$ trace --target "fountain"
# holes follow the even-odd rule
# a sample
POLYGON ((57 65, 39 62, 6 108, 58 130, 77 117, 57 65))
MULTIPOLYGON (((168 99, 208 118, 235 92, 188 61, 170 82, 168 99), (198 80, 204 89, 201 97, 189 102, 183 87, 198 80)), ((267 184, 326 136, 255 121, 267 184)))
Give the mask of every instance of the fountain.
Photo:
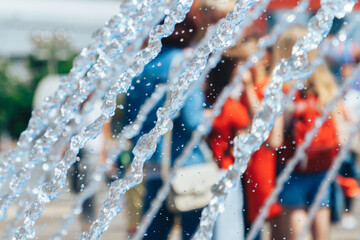
MULTIPOLYGON (((38 179, 38 187, 30 193, 26 192, 26 198, 15 222, 23 218, 23 225, 16 230, 14 239, 35 238, 34 226, 47 204, 58 196, 59 192, 65 185, 67 171, 74 162, 79 151, 89 140, 95 138, 100 134, 103 125, 115 112, 117 95, 128 90, 134 77, 141 73, 145 65, 157 56, 161 49, 161 39, 172 34, 175 24, 183 21, 192 4, 192 0, 146 0, 139 2, 135 0, 126 0, 121 3, 119 13, 110 19, 105 26, 94 34, 93 42, 86 47, 74 61, 74 66, 69 75, 63 77, 60 87, 53 96, 46 98, 41 108, 34 111, 28 127, 22 134, 15 149, 7 154, 5 160, 0 163, 0 189, 6 189, 7 193, 0 197, 0 219, 4 219, 11 203, 19 199, 24 188, 37 167, 46 162, 55 173, 54 178, 47 183, 43 177, 38 179), (90 112, 92 103, 105 96, 101 114, 94 122, 85 127, 80 116, 79 123, 66 129, 67 124, 74 119, 80 105, 89 97, 87 104, 90 112), (47 162, 50 150, 58 140, 71 145, 62 159, 58 157, 52 162, 47 162), (149 41, 146 48, 140 49, 148 36, 149 41), (50 114, 57 115, 53 123, 49 119, 50 114), (21 165, 20 169, 12 165, 14 161, 21 165), (157 25, 164 18, 164 23, 157 25), (71 133, 76 133, 70 140, 71 133)), ((233 10, 215 26, 209 29, 207 34, 195 49, 190 59, 178 67, 178 74, 166 84, 158 87, 156 91, 145 104, 135 122, 125 128, 118 138, 118 148, 110 156, 105 165, 96 168, 91 184, 81 193, 70 214, 54 239, 61 239, 84 200, 95 192, 103 174, 111 166, 114 156, 123 150, 124 141, 138 134, 146 115, 170 88, 173 97, 162 107, 158 109, 156 125, 151 131, 140 138, 133 151, 135 156, 130 170, 124 177, 112 183, 108 199, 104 202, 98 217, 90 229, 81 235, 81 239, 98 239, 108 228, 113 217, 121 211, 121 199, 126 191, 141 183, 143 176, 143 166, 156 150, 158 139, 172 129, 172 120, 186 99, 189 88, 201 83, 210 69, 219 61, 221 53, 236 42, 247 25, 253 20, 257 19, 267 7, 269 0, 238 0, 233 10)), ((261 110, 255 115, 250 133, 234 138, 236 162, 213 189, 214 196, 208 207, 203 210, 200 226, 193 239, 211 239, 215 220, 224 206, 224 202, 229 191, 235 187, 241 175, 246 169, 247 163, 251 155, 268 137, 276 116, 280 114, 284 106, 283 102, 282 84, 294 78, 304 81, 310 76, 317 62, 312 65, 308 62, 307 53, 318 46, 330 30, 334 17, 343 18, 354 6, 355 0, 321 0, 321 7, 315 16, 309 22, 307 35, 294 46, 292 58, 281 61, 273 73, 273 80, 266 90, 261 110)), ((259 50, 240 68, 232 84, 224 89, 214 107, 214 111, 209 119, 205 119, 194 133, 190 142, 176 162, 176 166, 181 166, 184 161, 203 136, 209 132, 212 121, 219 113, 232 88, 240 82, 242 73, 249 68, 263 56, 265 48, 271 46, 283 30, 295 21, 297 16, 306 10, 309 1, 304 1, 295 9, 294 14, 286 15, 269 36, 259 41, 259 50)), ((145 232, 150 220, 156 213, 170 190, 171 176, 161 190, 134 239, 140 239, 145 232)), ((298 148, 290 167, 281 178, 284 182, 301 157, 316 132, 316 128, 307 135, 305 143, 298 148)), ((268 207, 281 189, 280 183, 254 225, 248 239, 252 239, 263 224, 268 207)), ((359 73, 358 69, 349 81, 343 85, 336 99, 328 107, 322 117, 317 120, 316 126, 320 126, 337 101, 346 91, 359 73)), ((311 213, 315 212, 322 193, 329 182, 324 182, 311 213)), ((336 167, 341 162, 348 148, 344 147, 336 160, 336 167)), ((336 171, 335 167, 329 174, 329 180, 336 171)), ((170 175, 175 176, 177 167, 170 175)), ((358 123, 352 133, 359 129, 358 123)))

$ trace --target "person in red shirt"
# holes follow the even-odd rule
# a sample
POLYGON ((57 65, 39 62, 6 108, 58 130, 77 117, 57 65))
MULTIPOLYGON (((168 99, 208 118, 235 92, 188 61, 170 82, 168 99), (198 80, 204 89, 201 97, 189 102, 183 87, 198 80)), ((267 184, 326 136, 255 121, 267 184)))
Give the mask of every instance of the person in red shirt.
POLYGON ((209 136, 210 141, 210 145, 213 151, 216 161, 217 159, 218 164, 221 169, 228 169, 228 167, 234 163, 234 157, 232 153, 232 147, 233 149, 232 141, 236 133, 239 133, 245 129, 246 129, 250 122, 246 107, 238 101, 230 97, 225 103, 223 107, 220 115, 214 119, 212 127, 212 131, 209 136))
MULTIPOLYGON (((212 130, 208 137, 209 143, 213 151, 215 159, 221 169, 228 169, 228 167, 234 163, 233 148, 233 138, 249 129, 247 129, 250 123, 250 118, 246 104, 240 101, 242 92, 243 84, 239 84, 230 97, 226 101, 222 109, 221 114, 214 119, 212 126, 212 130)), ((207 102, 211 105, 215 102, 217 97, 221 92, 230 82, 236 73, 237 67, 241 66, 248 56, 250 56, 254 49, 254 45, 249 45, 246 37, 244 38, 233 47, 225 52, 221 60, 218 64, 209 74, 206 84, 206 88, 205 90, 207 102)))
MULTIPOLYGON (((214 120, 212 131, 209 136, 209 143, 214 153, 214 157, 221 169, 225 170, 234 163, 233 150, 233 141, 234 137, 247 131, 253 117, 263 96, 264 90, 270 79, 266 73, 266 66, 265 62, 268 61, 268 56, 260 62, 242 76, 243 81, 240 89, 234 89, 234 93, 232 97, 228 99, 223 107, 221 114, 214 120)), ((281 146, 282 141, 280 138, 281 134, 273 131, 270 137, 260 150, 255 153, 244 176, 245 212, 245 226, 250 226, 255 219, 264 202, 274 187, 276 172, 275 166, 276 166, 275 152, 272 148, 281 146)), ((233 48, 226 52, 227 55, 209 75, 207 93, 208 102, 213 103, 217 96, 233 76, 235 67, 241 65, 241 63, 257 49, 256 45, 258 38, 255 34, 249 34, 238 44, 233 48)), ((270 217, 272 218, 281 213, 281 206, 275 203, 271 210, 270 217)), ((275 130, 280 129, 282 117, 275 124, 275 130)))
MULTIPOLYGON (((313 202, 316 194, 321 183, 325 178, 327 171, 330 167, 338 151, 339 146, 338 121, 338 114, 330 114, 325 123, 320 126, 318 131, 311 144, 305 153, 306 159, 303 159, 292 174, 287 183, 285 183, 282 191, 279 196, 279 200, 283 207, 283 219, 281 229, 286 239, 297 239, 301 233, 307 221, 308 215, 308 209, 313 202)), ((335 79, 326 65, 320 65, 306 82, 303 90, 296 92, 294 99, 284 111, 284 138, 284 146, 277 153, 278 161, 280 166, 286 165, 287 161, 291 159, 297 147, 302 144, 307 133, 314 127, 316 119, 321 115, 326 105, 332 100, 336 93, 337 87, 335 79)), ((290 58, 292 48, 298 39, 306 34, 306 29, 302 27, 295 26, 283 32, 274 46, 274 50, 275 60, 273 65, 274 67, 280 58, 290 58)), ((322 200, 322 204, 315 216, 311 232, 313 239, 322 240, 329 239, 328 233, 330 226, 330 212, 329 205, 330 197, 328 193, 322 200)), ((310 62, 316 52, 310 52, 309 56, 310 62)), ((294 80, 288 84, 293 85, 294 80)))
MULTIPOLYGON (((233 89, 233 94, 226 101, 222 109, 221 114, 214 119, 212 126, 212 130, 208 137, 208 141, 213 153, 214 159, 220 167, 219 176, 220 178, 234 162, 233 149, 233 140, 235 136, 247 130, 250 120, 246 107, 238 100, 242 89, 238 88, 233 89)), ((225 210, 218 218, 215 226, 214 237, 215 240, 228 239, 242 239, 244 236, 244 228, 242 212, 243 212, 242 196, 240 184, 238 184, 238 187, 228 194, 225 204, 225 210)), ((240 60, 239 55, 235 56, 223 56, 222 60, 209 74, 207 82, 207 97, 210 104, 214 103, 218 95, 231 80, 240 60)))
MULTIPOLYGON (((252 223, 254 222, 266 200, 272 191, 275 185, 276 173, 276 158, 275 149, 281 146, 282 142, 281 132, 283 119, 282 116, 275 120, 274 127, 269 137, 259 150, 254 153, 251 158, 244 176, 243 180, 245 199, 246 230, 249 231, 252 223)), ((260 108, 262 100, 264 96, 265 89, 271 79, 268 73, 268 68, 270 56, 269 50, 264 57, 256 63, 255 63, 251 69, 242 75, 242 79, 244 90, 241 101, 247 108, 250 118, 253 118, 256 113, 260 108)), ((279 220, 277 217, 281 212, 281 206, 276 203, 271 206, 268 216, 271 226, 276 226, 279 220)), ((255 36, 248 40, 249 44, 253 44, 255 48, 258 38, 255 36)), ((276 238, 277 234, 276 229, 272 227, 272 239, 276 238)))

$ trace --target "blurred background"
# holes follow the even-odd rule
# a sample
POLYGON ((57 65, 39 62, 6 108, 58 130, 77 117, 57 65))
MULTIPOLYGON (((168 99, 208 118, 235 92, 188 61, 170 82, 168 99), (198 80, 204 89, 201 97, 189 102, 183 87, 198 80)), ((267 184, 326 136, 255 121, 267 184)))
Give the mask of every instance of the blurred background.
MULTIPOLYGON (((40 105, 43 99, 56 89, 59 81, 59 76, 66 74, 70 71, 74 57, 91 41, 92 34, 105 23, 105 21, 118 12, 120 0, 0 0, 0 149, 2 153, 14 147, 20 134, 26 127, 32 110, 40 105)), ((71 204, 75 197, 69 193, 69 189, 64 189, 64 193, 46 208, 45 212, 39 222, 38 239, 48 239, 56 230, 59 226, 62 215, 70 210, 71 204)), ((267 12, 262 18, 259 25, 263 32, 268 32, 283 13, 290 11, 297 4, 297 0, 275 0, 270 6, 267 12)), ((353 212, 358 220, 350 231, 338 224, 332 224, 331 239, 359 239, 360 233, 359 225, 360 205, 357 198, 353 212)), ((128 235, 126 224, 128 220, 127 212, 123 211, 113 222, 109 231, 104 235, 103 239, 126 239, 128 235)), ((319 1, 312 1, 310 11, 303 15, 302 23, 306 23, 319 6, 319 1)), ((97 200, 100 204, 106 196, 108 188, 104 186, 99 194, 97 200)), ((70 230, 77 236, 81 230, 78 221, 70 230)), ((335 32, 341 27, 344 21, 337 21, 334 28, 335 32)), ((179 239, 179 230, 174 228, 173 239, 179 239)), ((112 123, 119 128, 123 124, 119 118, 112 123)), ((360 39, 360 31, 355 31, 353 35, 354 39, 360 39)), ((14 217, 15 211, 10 211, 8 218, 14 217)), ((6 224, 1 224, 0 232, 4 231, 6 224)), ((113 133, 118 131, 116 127, 112 128, 113 133)), ((68 239, 74 239, 70 233, 68 239)), ((360 14, 356 10, 353 14, 360 14)))
MULTIPOLYGON (((38 106, 47 95, 57 87, 55 78, 59 75, 68 73, 71 68, 73 58, 90 42, 92 33, 102 26, 106 20, 117 12, 120 0, 14 0, 10 1, 0 0, 0 131, 1 141, 0 149, 4 150, 8 149, 8 140, 16 140, 19 135, 25 128, 29 119, 33 105, 38 106), (39 92, 39 96, 34 100, 34 92, 40 80, 49 76, 49 91, 44 95, 39 92)), ((298 4, 293 0, 278 0, 272 2, 260 26, 263 31, 269 31, 279 17, 298 4)), ((311 1, 314 12, 319 6, 319 1, 311 1)), ((313 12, 303 16, 302 22, 306 23, 313 12)), ((342 26, 342 21, 338 23, 338 28, 342 26)), ((360 31, 356 31, 353 35, 359 35, 360 31)))
POLYGON ((33 106, 38 106, 46 96, 57 88, 57 75, 67 74, 71 68, 73 58, 90 42, 92 33, 102 26, 109 17, 117 13, 119 6, 119 1, 109 0, 98 1, 94 0, 73 0, 58 1, 54 0, 46 1, 41 0, 29 1, 23 0, 8 1, 0 0, 0 114, 0 133, 2 139, 0 149, 7 150, 9 140, 16 140, 27 125, 33 106), (50 78, 45 95, 41 92, 37 99, 33 99, 36 88, 41 80, 46 77, 50 78))

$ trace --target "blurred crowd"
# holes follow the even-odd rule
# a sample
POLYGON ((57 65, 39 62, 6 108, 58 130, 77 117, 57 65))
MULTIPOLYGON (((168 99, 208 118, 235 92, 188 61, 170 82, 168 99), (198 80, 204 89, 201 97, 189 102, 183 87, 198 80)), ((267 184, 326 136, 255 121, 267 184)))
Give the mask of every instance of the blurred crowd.
MULTIPOLYGON (((241 239, 246 236, 264 204, 274 188, 277 178, 293 155, 298 145, 302 144, 306 135, 315 125, 316 120, 337 93, 339 87, 352 72, 353 67, 359 60, 359 50, 357 42, 349 40, 344 42, 327 56, 326 62, 317 67, 314 73, 310 76, 301 90, 297 90, 282 114, 276 119, 269 137, 260 148, 252 156, 239 185, 228 197, 225 205, 226 209, 216 222, 214 239, 241 239)), ((340 149, 347 142, 349 130, 359 119, 356 113, 355 98, 359 95, 357 82, 343 101, 339 102, 319 129, 317 134, 304 156, 305 160, 297 166, 278 197, 278 201, 271 206, 267 217, 271 230, 271 239, 297 239, 307 222, 309 208, 313 202, 319 187, 340 149)), ((166 168, 171 169, 175 161, 191 138, 191 134, 202 121, 211 115, 213 105, 224 88, 236 78, 237 69, 242 66, 249 57, 258 50, 257 42, 265 34, 259 22, 255 22, 247 28, 236 45, 223 53, 221 61, 217 65, 208 75, 201 89, 195 86, 191 89, 187 100, 174 121, 174 125, 170 139, 165 137, 159 145, 157 151, 145 167, 145 181, 143 185, 142 207, 139 211, 146 213, 158 190, 166 179, 166 168)), ((281 59, 291 57, 291 51, 296 42, 307 33, 304 26, 296 25, 286 30, 281 34, 273 47, 268 49, 266 55, 240 76, 242 81, 232 92, 231 96, 225 101, 221 114, 213 120, 211 133, 203 140, 209 147, 211 160, 218 165, 218 179, 234 163, 233 142, 234 137, 249 132, 253 118, 260 109, 266 87, 272 80, 272 75, 281 59)), ((182 25, 176 27, 176 34, 165 40, 162 52, 145 70, 126 97, 124 116, 128 124, 134 121, 140 107, 145 101, 141 96, 149 96, 155 90, 157 85, 168 81, 172 70, 171 63, 186 57, 188 50, 202 38, 206 29, 215 23, 231 9, 231 3, 223 4, 213 1, 197 1, 182 25)), ((359 192, 357 181, 357 148, 358 136, 353 141, 353 146, 341 168, 336 180, 322 200, 321 207, 316 213, 311 230, 312 239, 329 239, 330 222, 340 221, 344 228, 356 227, 356 219, 351 214, 352 199, 358 196, 359 192)), ((197 206, 190 210, 172 209, 169 198, 163 205, 146 232, 144 239, 166 239, 175 223, 181 226, 182 239, 190 239, 197 228, 202 207, 194 198, 192 205, 197 206)), ((183 166, 188 169, 197 164, 206 167, 210 156, 199 145, 183 166)), ((156 120, 156 110, 162 103, 150 113, 141 133, 146 133, 153 127, 156 120)), ((283 85, 284 96, 291 96, 297 79, 283 85)), ((138 219, 129 228, 129 234, 137 231, 138 219)), ((312 62, 319 53, 315 50, 309 53, 309 58, 312 62)), ((173 184, 173 191, 177 192, 177 186, 173 184)), ((331 42, 331 35, 326 41, 331 42)))
MULTIPOLYGON (((218 96, 235 77, 241 77, 241 81, 226 101, 221 112, 213 121, 211 131, 193 151, 180 169, 189 170, 202 168, 216 171, 209 184, 194 183, 208 188, 225 174, 234 162, 234 137, 248 133, 252 126, 252 120, 260 109, 266 88, 272 80, 272 75, 281 59, 291 57, 292 48, 298 40, 306 34, 306 27, 298 25, 286 29, 278 38, 273 47, 266 49, 266 54, 248 70, 237 76, 237 71, 258 49, 257 41, 267 33, 260 22, 255 22, 246 28, 241 38, 234 46, 223 53, 219 62, 208 74, 203 84, 191 86, 186 101, 173 122, 173 129, 158 144, 157 150, 144 167, 145 179, 141 185, 129 191, 127 195, 128 231, 129 236, 135 234, 144 215, 151 207, 152 201, 174 167, 174 162, 182 153, 198 126, 211 115, 218 96)), ((283 85, 284 101, 291 100, 276 119, 269 137, 252 156, 238 186, 227 198, 224 211, 215 224, 214 239, 243 239, 248 233, 275 186, 277 179, 300 144, 304 142, 306 134, 314 127, 317 119, 338 92, 339 87, 352 73, 354 66, 360 61, 360 43, 347 39, 327 55, 325 60, 306 81, 302 89, 295 91, 297 78, 283 85)), ((135 121, 141 107, 158 86, 172 80, 176 71, 175 65, 184 61, 192 54, 192 49, 202 38, 208 28, 222 18, 233 8, 234 0, 225 4, 215 0, 197 0, 183 23, 176 25, 173 35, 163 40, 163 48, 159 55, 146 66, 142 74, 134 79, 132 86, 126 95, 118 99, 121 104, 113 120, 105 125, 102 135, 88 144, 79 154, 79 159, 69 171, 72 191, 79 194, 86 187, 91 168, 97 161, 104 163, 112 141, 118 129, 135 121)), ((308 209, 313 203, 320 185, 342 146, 348 142, 349 131, 360 118, 358 111, 360 92, 359 82, 355 83, 344 99, 338 102, 326 121, 318 127, 318 131, 310 146, 303 155, 303 159, 284 186, 276 202, 270 208, 267 218, 271 232, 270 239, 297 239, 308 220, 308 209)), ((356 219, 352 214, 353 199, 359 196, 358 175, 359 144, 360 137, 356 136, 335 181, 330 186, 315 216, 310 233, 312 239, 321 240, 329 239, 329 230, 332 222, 340 222, 345 229, 356 227, 356 219)), ((167 239, 173 227, 180 227, 183 240, 191 238, 198 227, 202 210, 209 202, 208 198, 200 204, 198 197, 180 198, 176 191, 187 191, 186 185, 198 178, 182 180, 183 186, 173 184, 170 195, 152 221, 143 239, 167 239)), ((131 163, 133 147, 142 134, 147 133, 155 126, 156 112, 172 95, 168 93, 147 116, 139 135, 129 141, 127 150, 122 152, 111 170, 106 173, 108 183, 122 177, 131 163)), ((81 220, 83 230, 89 229, 96 216, 94 195, 84 202, 81 220)), ((54 77, 41 80, 36 94, 38 99, 54 85, 54 77)), ((309 55, 310 62, 314 60, 319 52, 314 49, 309 55)), ((89 124, 96 116, 86 115, 86 120, 89 124)), ((102 103, 94 103, 92 107, 100 109, 102 103)), ((332 35, 324 42, 330 44, 332 35)), ((82 104, 79 111, 85 111, 82 104)), ((255 239, 262 239, 259 233, 255 239)))

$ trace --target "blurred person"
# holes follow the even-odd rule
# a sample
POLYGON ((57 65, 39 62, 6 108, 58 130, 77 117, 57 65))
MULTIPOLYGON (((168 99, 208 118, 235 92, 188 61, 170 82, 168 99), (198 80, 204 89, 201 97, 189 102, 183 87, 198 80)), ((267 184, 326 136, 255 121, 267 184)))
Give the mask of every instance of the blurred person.
MULTIPOLYGON (((339 147, 337 114, 332 113, 320 128, 310 147, 306 151, 306 160, 304 160, 298 165, 285 185, 279 197, 279 201, 283 207, 283 219, 281 229, 286 239, 297 239, 307 222, 307 211, 313 202, 319 187, 338 152, 339 147)), ((292 157, 297 146, 304 141, 305 134, 313 128, 315 123, 316 118, 320 116, 324 108, 333 98, 337 90, 337 85, 334 77, 331 73, 326 65, 320 65, 315 71, 311 77, 307 80, 303 89, 296 92, 294 101, 288 105, 284 112, 284 145, 277 152, 278 161, 281 169, 285 166, 288 160, 292 157)), ((282 33, 273 48, 273 53, 272 70, 281 59, 291 57, 292 48, 297 41, 306 34, 306 27, 295 26, 282 33)), ((330 218, 330 211, 329 207, 330 197, 329 190, 321 203, 321 207, 316 214, 313 222, 311 234, 313 239, 324 240, 329 238, 330 218)), ((309 53, 310 62, 317 52, 313 51, 309 53)), ((287 85, 291 86, 292 82, 287 85)))
MULTIPOLYGON (((359 136, 356 136, 353 140, 352 148, 348 153, 347 157, 340 168, 336 181, 341 187, 342 191, 332 191, 337 200, 340 194, 343 199, 345 204, 333 204, 332 213, 332 220, 335 221, 341 220, 340 225, 346 229, 351 229, 355 227, 357 223, 357 219, 351 214, 353 199, 359 195, 359 186, 357 182, 359 177, 358 168, 356 163, 356 159, 359 155, 359 151, 357 147, 359 143, 359 136)), ((339 83, 343 82, 352 75, 354 65, 359 63, 360 59, 360 43, 352 38, 348 38, 344 41, 340 41, 334 50, 329 52, 326 58, 330 65, 332 70, 337 77, 339 83)), ((360 115, 358 113, 360 93, 359 79, 344 97, 341 118, 342 116, 342 129, 347 129, 347 133, 350 130, 354 123, 360 119, 360 115)), ((331 44, 333 40, 333 36, 327 39, 326 43, 328 47, 333 47, 331 44)), ((345 136, 340 138, 347 138, 345 136)))
MULTIPOLYGON (((250 123, 250 119, 246 107, 240 102, 241 84, 239 84, 233 91, 232 95, 227 99, 223 107, 220 115, 215 118, 212 124, 212 129, 208 137, 208 140, 214 156, 215 160, 220 167, 219 178, 223 177, 229 167, 234 163, 233 148, 233 141, 234 137, 244 132, 247 132, 247 128, 250 123)), ((214 240, 227 239, 242 239, 244 236, 243 213, 243 204, 239 204, 243 201, 242 189, 239 183, 237 188, 228 194, 225 203, 225 211, 216 219, 214 234, 214 240)), ((240 59, 232 51, 231 58, 228 53, 209 74, 207 81, 207 93, 209 104, 214 104, 218 95, 231 80, 236 72, 240 59)), ((205 112, 210 115, 211 107, 205 112)))
MULTIPOLYGON (((282 145, 282 135, 281 133, 283 121, 283 117, 281 116, 276 119, 273 129, 268 139, 261 146, 259 150, 252 155, 243 178, 245 201, 245 215, 246 233, 250 230, 252 224, 258 215, 267 198, 271 193, 275 185, 276 173, 276 161, 275 150, 282 145)), ((264 57, 254 64, 251 69, 243 73, 242 78, 244 89, 241 101, 247 108, 251 120, 260 109, 261 103, 264 96, 265 89, 271 80, 268 70, 270 62, 270 51, 267 51, 264 57)), ((274 203, 270 208, 267 220, 269 220, 271 228, 271 239, 277 238, 277 227, 279 224, 279 216, 281 212, 281 207, 278 203, 274 203)), ((257 49, 256 45, 260 37, 258 34, 251 34, 246 37, 247 46, 254 53, 257 49)), ((260 240, 260 232, 256 238, 260 240)))
MULTIPOLYGON (((269 81, 267 74, 267 68, 269 60, 269 55, 267 55, 242 76, 243 81, 233 92, 232 96, 228 99, 223 107, 222 112, 214 121, 213 125, 213 129, 209 137, 210 143, 214 153, 215 158, 222 169, 226 169, 233 164, 234 159, 232 153, 233 149, 232 140, 235 136, 248 131, 248 127, 251 119, 257 111, 256 105, 260 103, 266 85, 269 81)), ((274 186, 276 173, 275 166, 276 166, 275 153, 272 149, 280 146, 282 142, 280 131, 282 118, 279 118, 276 122, 274 129, 269 138, 264 145, 265 147, 254 154, 243 177, 243 183, 245 203, 244 209, 246 232, 248 231, 252 223, 255 219, 261 207, 270 193, 274 186)), ((233 76, 235 68, 241 65, 247 58, 257 50, 256 44, 259 37, 257 33, 251 27, 245 31, 245 36, 232 48, 226 51, 220 64, 210 73, 207 94, 208 102, 213 103, 221 91, 233 76)), ((227 210, 220 216, 216 224, 215 231, 215 239, 222 239, 222 235, 217 233, 224 233, 225 239, 234 239, 234 237, 239 231, 237 219, 241 215, 236 204, 243 196, 239 193, 240 189, 236 189, 228 198, 226 204, 230 206, 231 211, 227 210), (226 225, 229 221, 234 223, 232 226, 226 225)), ((276 216, 280 214, 281 208, 279 204, 274 204, 271 209, 270 215, 271 223, 274 227, 278 220, 274 220, 276 216)), ((275 237, 275 231, 272 231, 275 237)))
MULTIPOLYGON (((176 25, 174 33, 169 38, 163 39, 163 46, 161 51, 157 57, 145 67, 143 73, 133 80, 133 86, 126 96, 126 101, 124 115, 126 124, 133 122, 136 118, 140 108, 148 97, 153 93, 158 85, 169 81, 168 78, 174 71, 172 66, 175 61, 184 61, 185 57, 184 48, 190 45, 197 33, 197 28, 193 21, 196 14, 190 11, 184 22, 176 25)), ((187 142, 191 138, 191 133, 197 126, 200 122, 202 118, 201 112, 203 108, 203 97, 200 90, 197 86, 189 96, 178 116, 174 121, 171 140, 171 167, 174 161, 181 153, 187 142)), ((182 230, 182 239, 190 239, 198 226, 201 213, 201 209, 176 214, 170 210, 165 201, 149 227, 143 239, 167 239, 173 226, 174 226, 176 217, 180 216, 180 222, 182 230)), ((142 201, 142 210, 144 215, 150 209, 152 200, 154 199, 164 180, 162 175, 162 171, 169 171, 166 166, 161 166, 163 155, 164 141, 162 137, 153 156, 145 163, 144 168, 145 173, 144 180, 145 195, 142 201)), ((163 105, 165 101, 165 96, 149 113, 143 125, 139 135, 131 140, 135 144, 142 134, 149 132, 155 126, 157 109, 163 105)), ((203 157, 198 149, 195 149, 192 157, 187 160, 185 165, 198 164, 205 162, 203 157)), ((199 1, 195 1, 194 6, 198 6, 199 1)))
MULTIPOLYGON (((341 227, 348 229, 352 229, 356 227, 357 223, 357 218, 352 213, 353 199, 359 196, 360 188, 358 184, 359 174, 357 163, 357 158, 360 153, 358 147, 360 143, 360 132, 352 140, 351 148, 340 168, 336 181, 341 186, 344 202, 344 209, 341 209, 342 211, 340 222, 341 227)), ((342 114, 338 117, 342 117, 340 122, 342 131, 341 138, 346 140, 350 131, 360 119, 360 115, 358 112, 360 105, 360 98, 359 83, 358 81, 354 84, 353 88, 348 91, 344 97, 342 103, 342 114)), ((344 63, 342 69, 341 68, 342 78, 345 80, 351 76, 354 64, 360 60, 353 57, 354 62, 348 62, 344 63)))
MULTIPOLYGON (((138 78, 134 79, 133 87, 129 92, 127 96, 127 103, 125 111, 127 122, 135 121, 134 120, 140 107, 145 101, 145 97, 149 96, 155 89, 158 84, 165 83, 169 75, 173 74, 172 63, 177 61, 181 63, 190 52, 183 47, 195 45, 204 34, 208 26, 214 23, 221 17, 225 16, 227 12, 216 1, 198 0, 194 3, 184 22, 176 25, 174 34, 170 37, 163 40, 163 48, 159 55, 150 63, 145 67, 144 71, 138 78)), ((170 162, 170 168, 175 159, 179 156, 191 137, 191 133, 195 130, 202 120, 202 111, 204 103, 204 98, 200 86, 197 86, 191 91, 187 100, 174 121, 171 139, 170 162)), ((182 239, 190 239, 194 233, 199 223, 202 209, 198 209, 185 212, 175 213, 164 203, 148 229, 144 239, 167 239, 171 229, 174 224, 176 215, 180 217, 182 232, 182 239)), ((162 173, 166 171, 166 166, 161 166, 161 161, 164 149, 164 140, 161 140, 155 153, 145 164, 145 184, 146 192, 143 209, 144 213, 150 208, 150 203, 154 198, 163 181, 162 173)), ((148 132, 154 125, 156 118, 156 110, 163 104, 165 99, 162 100, 152 111, 148 116, 144 124, 140 135, 134 138, 134 143, 144 133, 148 132)), ((195 148, 192 155, 184 165, 187 166, 198 164, 203 164, 205 160, 199 148, 195 148)))
MULTIPOLYGON (((182 49, 169 43, 164 43, 163 49, 157 57, 145 67, 144 71, 138 78, 134 79, 134 84, 127 96, 125 108, 126 122, 129 123, 135 120, 139 109, 145 101, 146 97, 150 96, 158 84, 165 83, 171 71, 171 63, 176 59, 183 59, 182 53, 182 49)), ((191 132, 200 124, 202 117, 201 113, 203 106, 203 99, 200 88, 195 88, 191 94, 177 117, 174 121, 171 151, 171 164, 180 155, 184 147, 191 136, 191 132)), ((150 209, 150 205, 156 194, 162 185, 163 181, 161 173, 162 145, 163 140, 161 140, 154 155, 145 163, 145 184, 146 193, 143 202, 143 213, 150 209)), ((165 202, 154 219, 149 227, 144 239, 167 239, 177 214, 172 213, 165 202)), ((182 239, 189 239, 193 234, 197 227, 201 213, 201 209, 179 214, 181 218, 182 235, 182 239)), ((149 113, 140 133, 132 142, 136 143, 140 136, 153 128, 156 120, 156 110, 164 103, 165 98, 149 113)), ((187 160, 185 165, 198 164, 204 162, 203 158, 198 149, 195 149, 192 157, 187 160)))

